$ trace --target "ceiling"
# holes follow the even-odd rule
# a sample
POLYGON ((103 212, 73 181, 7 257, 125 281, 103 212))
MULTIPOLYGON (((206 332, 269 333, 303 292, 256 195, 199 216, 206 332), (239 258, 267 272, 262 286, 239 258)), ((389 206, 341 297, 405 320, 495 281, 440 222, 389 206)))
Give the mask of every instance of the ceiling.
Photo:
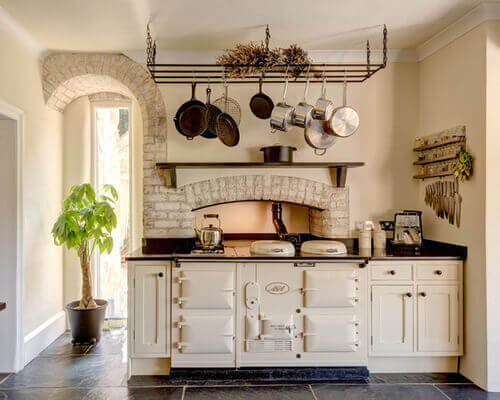
POLYGON ((153 36, 157 39, 159 50, 215 51, 230 47, 239 42, 263 40, 265 24, 269 24, 271 29, 271 46, 286 46, 295 41, 307 49, 362 49, 367 38, 371 40, 373 48, 381 48, 381 24, 388 24, 390 49, 411 49, 424 42, 480 4, 481 0, 292 0, 76 0, 0 0, 0 6, 42 45, 50 50, 75 51, 117 51, 121 52, 143 50, 145 45, 145 28, 147 21, 151 21, 153 36))

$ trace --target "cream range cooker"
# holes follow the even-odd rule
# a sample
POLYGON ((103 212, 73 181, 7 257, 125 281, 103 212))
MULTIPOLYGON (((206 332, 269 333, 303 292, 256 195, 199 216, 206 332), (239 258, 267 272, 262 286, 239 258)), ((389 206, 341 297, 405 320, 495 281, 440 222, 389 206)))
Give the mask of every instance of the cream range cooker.
POLYGON ((364 322, 367 318, 366 269, 362 259, 330 262, 288 261, 275 260, 237 263, 218 260, 212 262, 181 260, 172 268, 172 367, 229 367, 262 366, 361 366, 367 364, 367 328, 364 322))

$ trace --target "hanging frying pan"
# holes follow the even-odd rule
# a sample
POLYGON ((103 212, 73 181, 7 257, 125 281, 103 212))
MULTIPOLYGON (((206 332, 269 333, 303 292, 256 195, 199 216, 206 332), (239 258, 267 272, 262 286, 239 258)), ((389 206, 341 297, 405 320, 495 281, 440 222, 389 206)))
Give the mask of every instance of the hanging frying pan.
POLYGON ((262 76, 259 80, 259 92, 252 97, 250 101, 250 108, 253 114, 257 117, 261 119, 266 119, 270 118, 272 111, 274 107, 274 104, 272 100, 269 96, 262 92, 262 87, 263 81, 262 76))
POLYGON ((207 110, 207 120, 208 124, 206 130, 200 136, 211 139, 213 138, 217 138, 217 117, 223 112, 219 108, 211 104, 210 105, 210 100, 211 90, 208 86, 206 90, 207 96, 207 100, 206 104, 207 110))
POLYGON ((197 100, 195 96, 196 84, 194 81, 192 84, 192 95, 191 99, 183 104, 178 110, 174 118, 174 122, 177 130, 189 140, 191 140, 195 137, 203 133, 207 128, 208 123, 207 116, 207 106, 202 102, 197 100))
POLYGON ((355 133, 359 126, 359 117, 356 111, 351 107, 347 106, 347 83, 344 79, 343 94, 343 106, 336 108, 327 122, 326 129, 329 134, 341 137, 348 137, 355 133))
POLYGON ((218 115, 216 124, 217 128, 217 135, 220 141, 225 145, 229 147, 236 146, 239 142, 240 136, 238 126, 235 120, 230 115, 225 112, 218 115))

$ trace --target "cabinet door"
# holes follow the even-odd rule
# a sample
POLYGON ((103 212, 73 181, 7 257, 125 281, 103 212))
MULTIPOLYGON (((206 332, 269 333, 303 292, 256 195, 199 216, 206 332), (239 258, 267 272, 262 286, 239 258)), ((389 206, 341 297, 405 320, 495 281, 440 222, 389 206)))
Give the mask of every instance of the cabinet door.
POLYGON ((459 344, 458 340, 459 332, 458 293, 459 289, 457 285, 418 285, 418 351, 423 352, 455 352, 459 350, 459 344))
POLYGON ((167 266, 159 266, 135 265, 134 284, 134 350, 136 354, 164 354, 168 352, 167 341, 167 329, 166 325, 167 317, 167 266))
POLYGON ((413 287, 408 285, 400 286, 372 286, 372 353, 408 353, 413 351, 414 306, 413 287))

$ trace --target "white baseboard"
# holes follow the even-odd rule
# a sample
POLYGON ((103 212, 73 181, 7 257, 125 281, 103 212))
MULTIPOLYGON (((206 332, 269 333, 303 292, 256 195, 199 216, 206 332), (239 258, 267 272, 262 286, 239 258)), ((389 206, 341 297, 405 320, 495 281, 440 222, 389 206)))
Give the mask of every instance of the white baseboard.
POLYGON ((24 337, 24 365, 26 365, 36 357, 49 345, 62 334, 66 331, 65 311, 60 311, 46 321, 24 337))

